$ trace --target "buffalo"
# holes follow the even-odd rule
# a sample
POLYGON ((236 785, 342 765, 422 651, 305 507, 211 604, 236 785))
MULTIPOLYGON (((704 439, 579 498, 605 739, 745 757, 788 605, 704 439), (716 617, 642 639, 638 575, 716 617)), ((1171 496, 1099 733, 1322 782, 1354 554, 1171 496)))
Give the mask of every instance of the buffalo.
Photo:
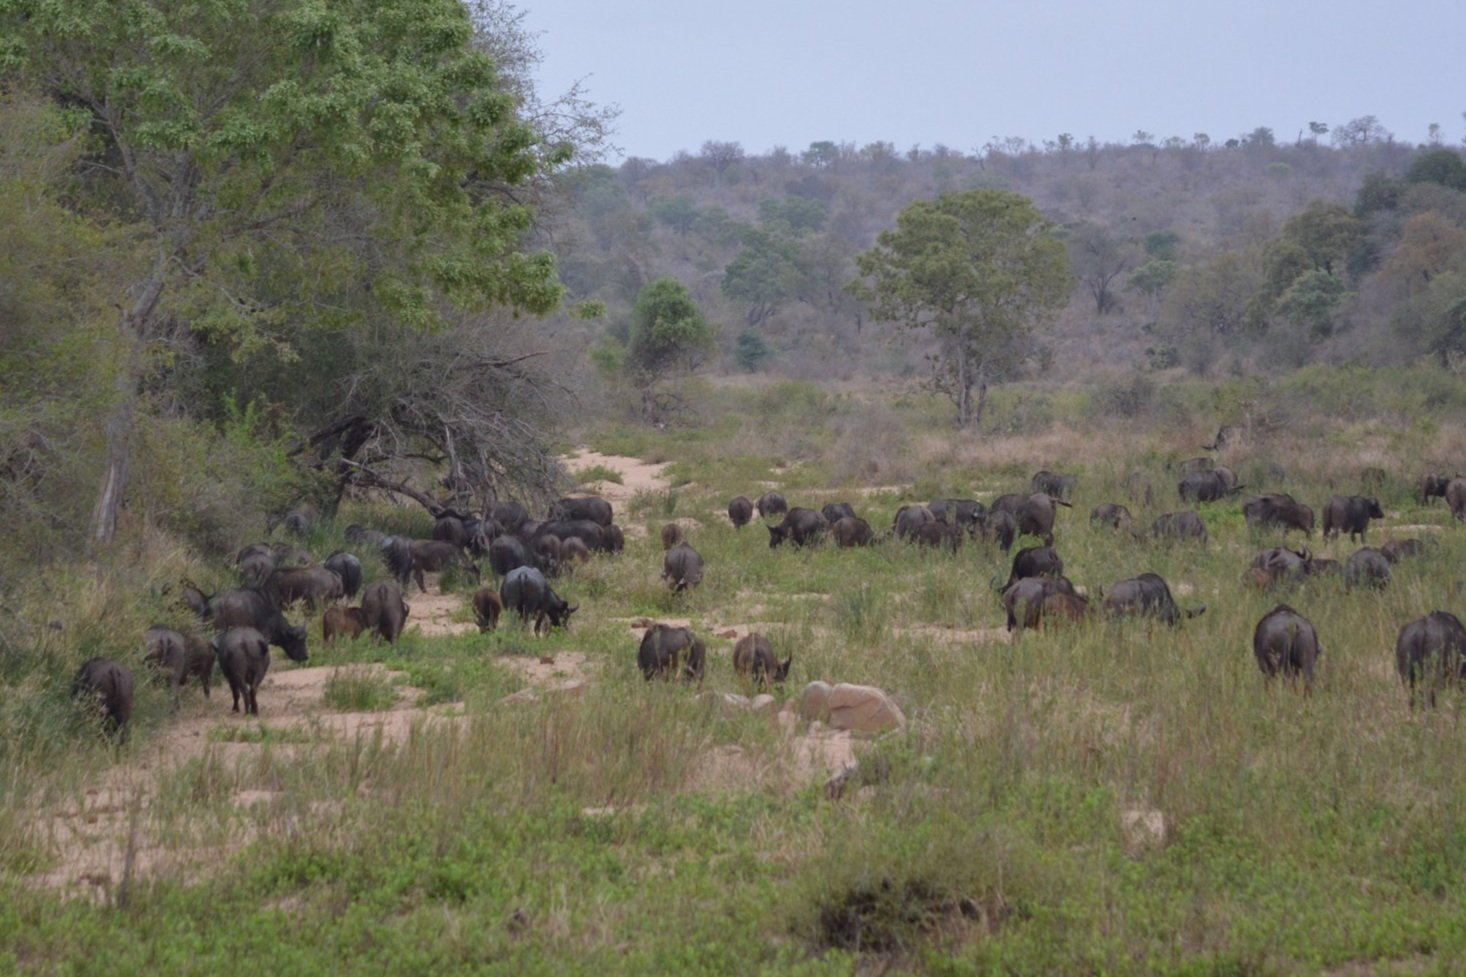
MULTIPOLYGON (((1155 573, 1143 573, 1137 577, 1117 582, 1103 598, 1103 610, 1111 616, 1148 616, 1157 618, 1169 625, 1175 625, 1182 617, 1183 613, 1176 604, 1165 580, 1155 573)), ((1198 608, 1185 611, 1184 616, 1193 617, 1205 612, 1207 606, 1203 605, 1198 608)))
POLYGON ((673 547, 682 542, 684 538, 684 534, 681 527, 676 523, 665 523, 661 529, 660 534, 662 545, 664 550, 669 550, 673 547))
POLYGON ((778 661, 771 643, 760 633, 750 633, 737 641, 733 651, 733 664, 736 673, 751 680, 761 689, 770 684, 782 686, 788 676, 792 662, 792 654, 782 662, 778 661))
POLYGON ((265 635, 268 641, 281 648, 291 659, 302 662, 308 660, 307 641, 307 629, 303 626, 289 624, 276 604, 264 592, 248 589, 234 589, 219 593, 209 602, 214 629, 221 632, 236 627, 250 627, 265 635))
POLYGON ((548 623, 548 627, 568 627, 570 616, 578 609, 578 605, 571 605, 553 591, 542 573, 533 567, 521 567, 509 572, 501 585, 499 594, 502 606, 506 610, 517 613, 523 621, 533 617, 533 630, 537 633, 548 623))
POLYGON ((1053 545, 1053 529, 1058 506, 1070 507, 1070 503, 1040 492, 1032 494, 1026 499, 1017 504, 1012 514, 1018 534, 1034 536, 1043 540, 1046 545, 1053 545))
POLYGON ((322 565, 340 578, 342 589, 342 596, 347 599, 355 598, 361 587, 364 573, 360 560, 353 554, 339 550, 329 555, 322 565))
POLYGON ((1411 709, 1415 707, 1417 700, 1417 685, 1423 685, 1428 706, 1435 707, 1437 689, 1446 685, 1460 685, 1466 678, 1466 629, 1455 615, 1442 611, 1436 611, 1405 625, 1399 633, 1396 645, 1396 669, 1407 688, 1411 709))
MULTIPOLYGON (((554 577, 558 575, 562 556, 562 541, 560 537, 549 534, 543 534, 534 536, 530 547, 534 550, 535 564, 548 576, 554 577)), ((575 539, 578 537, 571 536, 566 539, 575 539)))
POLYGON ((1304 616, 1285 604, 1279 604, 1258 621, 1253 634, 1253 648, 1259 667, 1265 676, 1272 677, 1280 674, 1289 679, 1303 678, 1306 690, 1312 687, 1316 662, 1323 651, 1314 627, 1304 616))
POLYGON ((1076 610, 1082 616, 1087 610, 1087 601, 1080 597, 1070 581, 1061 575, 1039 577, 1032 576, 1011 580, 1002 591, 1000 599, 1006 613, 1007 629, 1037 628, 1045 616, 1072 619, 1076 610), (1073 599, 1060 602, 1060 597, 1073 599))
POLYGON ((970 535, 975 535, 980 530, 988 512, 982 503, 968 499, 943 499, 931 501, 927 507, 934 517, 938 520, 963 529, 970 535))
POLYGON ((702 579, 704 570, 703 557, 689 544, 684 542, 678 544, 667 551, 664 557, 664 565, 661 575, 673 592, 681 592, 699 585, 702 579))
MULTIPOLYGON (((1211 471, 1215 466, 1214 460, 1207 456, 1200 456, 1181 461, 1175 465, 1176 470, 1183 476, 1201 472, 1211 471)), ((1168 465, 1168 470, 1172 467, 1168 465)))
POLYGON ((1347 532, 1351 541, 1357 536, 1360 542, 1364 542, 1370 519, 1383 519, 1384 515, 1377 498, 1360 496, 1333 496, 1325 506, 1323 512, 1323 534, 1325 539, 1336 537, 1342 532, 1347 532))
POLYGON ((1070 474, 1060 474, 1044 470, 1035 474, 1031 480, 1030 492, 1046 494, 1056 499, 1069 500, 1073 490, 1077 483, 1077 476, 1070 474))
POLYGON ((648 681, 656 677, 670 680, 677 674, 685 681, 701 683, 705 673, 706 651, 703 643, 688 627, 675 627, 662 623, 655 623, 644 635, 639 646, 637 658, 639 668, 648 681))
POLYGON ((269 645, 264 635, 255 629, 247 627, 234 627, 215 637, 211 643, 218 659, 220 669, 230 687, 233 698, 232 712, 239 712, 242 698, 244 702, 246 715, 258 715, 257 691, 269 668, 269 645))
POLYGON ((1407 557, 1414 557, 1423 555, 1427 549, 1426 541, 1416 538, 1388 540, 1378 549, 1391 564, 1395 564, 1407 557))
POLYGON ((1237 483, 1235 475, 1226 467, 1219 467, 1206 471, 1196 472, 1184 476, 1178 483, 1178 493, 1182 501, 1214 502, 1239 492, 1244 486, 1237 483))
POLYGON ((249 553, 242 553, 237 562, 240 584, 246 587, 262 587, 275 568, 275 554, 267 547, 262 551, 251 547, 249 553))
POLYGON ((344 595, 344 586, 341 577, 330 569, 320 566, 300 568, 277 569, 267 578, 264 590, 278 606, 283 608, 299 601, 304 601, 308 609, 314 611, 319 604, 335 601, 344 595))
POLYGON ((770 534, 770 547, 774 549, 789 539, 797 548, 818 543, 829 526, 821 514, 813 510, 801 507, 794 507, 787 512, 783 521, 778 525, 767 527, 770 534))
MULTIPOLYGON (((535 565, 526 544, 515 536, 506 534, 495 538, 489 547, 488 556, 493 575, 501 578, 518 567, 535 565)), ((584 546, 577 538, 577 543, 584 546)))
POLYGON ((1255 556, 1251 564, 1251 569, 1263 571, 1268 586, 1283 582, 1300 582, 1314 575, 1314 559, 1308 549, 1296 551, 1281 547, 1262 551, 1255 556))
POLYGON ((848 502, 832 502, 824 505, 821 510, 821 514, 828 524, 832 525, 842 518, 857 516, 853 508, 848 502))
POLYGON ((893 520, 893 533, 899 539, 914 540, 918 531, 923 525, 935 521, 936 517, 927 506, 908 504, 900 507, 893 520))
POLYGON ((476 622, 481 632, 493 631, 496 627, 503 610, 503 603, 498 593, 491 587, 483 587, 474 594, 472 602, 476 622))
POLYGON ((394 537, 384 551, 384 558, 388 568, 402 587, 407 587, 410 579, 415 579, 421 592, 426 592, 425 572, 440 572, 450 567, 456 567, 462 570, 471 581, 477 583, 479 579, 479 568, 459 546, 440 540, 409 539, 405 537, 394 537))
POLYGON ((921 546, 935 548, 943 548, 956 553, 963 539, 962 531, 955 525, 950 525, 944 522, 934 520, 919 527, 916 531, 914 537, 916 543, 921 546))
POLYGON ((844 517, 832 525, 831 532, 838 547, 843 548, 874 545, 875 536, 869 524, 863 519, 856 517, 844 517))
POLYGON ((1454 518, 1460 521, 1466 521, 1466 478, 1458 477, 1451 479, 1446 488, 1445 497, 1454 518))
POLYGON ((752 502, 744 496, 737 496, 728 503, 727 513, 735 529, 740 529, 751 521, 755 507, 752 502))
POLYGON ((781 494, 775 491, 767 491, 756 501, 755 506, 761 518, 767 519, 773 516, 787 513, 789 509, 787 502, 781 494))
POLYGON ((590 551, 580 539, 573 537, 560 541, 560 557, 562 568, 569 570, 577 564, 586 563, 590 558, 590 551))
POLYGON ((1346 583, 1351 589, 1357 587, 1369 587, 1375 589, 1382 589, 1390 583, 1391 577, 1390 563, 1379 549, 1364 547, 1350 555, 1344 566, 1344 576, 1346 583))
POLYGON ((125 740, 127 733, 127 727, 133 707, 133 676, 129 667, 110 659, 93 657, 82 665, 73 681, 72 692, 73 697, 92 697, 100 706, 105 716, 105 725, 109 732, 125 740))
POLYGON ((1179 512, 1163 514, 1153 522, 1150 532, 1152 537, 1158 539, 1175 539, 1184 540, 1195 539, 1205 543, 1208 539, 1208 532, 1204 523, 1194 511, 1187 510, 1179 512))
POLYGON ((463 520, 453 515, 440 515, 434 525, 431 538, 435 540, 450 543, 456 547, 461 548, 466 547, 469 537, 469 533, 463 520))
POLYGON ((1093 508, 1089 517, 1091 524, 1097 524, 1112 529, 1120 529, 1127 528, 1133 523, 1133 518, 1128 508, 1122 504, 1114 503, 1103 503, 1093 508))
POLYGON ((550 520, 588 520, 605 527, 613 523, 613 510, 610 502, 598 497, 567 497, 559 500, 551 506, 548 515, 550 520))
POLYGON ((190 677, 197 676, 205 697, 209 697, 215 658, 207 643, 200 638, 156 625, 144 633, 143 642, 147 650, 144 661, 163 670, 169 679, 176 706, 182 689, 190 677))
POLYGON ((530 516, 526 507, 520 503, 511 501, 498 501, 493 504, 487 513, 487 518, 501 526, 505 532, 518 533, 530 516))
POLYGON ((327 609, 322 616, 322 635, 324 644, 332 644, 337 637, 343 637, 354 640, 368 629, 365 614, 362 608, 336 605, 327 609))
POLYGON ((1017 535, 1017 525, 1012 515, 1005 511, 989 511, 986 519, 983 524, 983 533, 986 538, 996 541, 1004 553, 1010 552, 1017 535))
POLYGON ((1005 587, 1022 578, 1048 576, 1062 576, 1064 567, 1062 559, 1051 545, 1041 547, 1028 547, 1021 550, 1016 554, 1012 562, 1011 572, 1005 587))
POLYGON ((1285 532, 1290 529, 1296 529, 1311 537, 1315 523, 1314 512, 1311 507, 1298 502, 1289 494, 1271 493, 1253 496, 1242 507, 1243 515, 1249 527, 1258 530, 1274 526, 1282 528, 1285 532))
POLYGON ((401 587, 396 581, 380 581, 366 587, 363 592, 361 609, 366 626, 390 644, 394 644, 403 631, 410 609, 404 599, 401 587))
POLYGON ((603 536, 602 551, 609 554, 621 553, 625 546, 625 538, 622 529, 613 523, 612 525, 606 527, 603 536))
POLYGON ((354 546, 365 548, 375 548, 388 537, 382 532, 364 527, 358 524, 350 524, 344 531, 344 536, 347 542, 354 546))
POLYGON ((1419 479, 1418 486, 1418 497, 1421 505, 1427 505, 1435 498, 1445 498, 1452 477, 1440 474, 1426 474, 1419 479))

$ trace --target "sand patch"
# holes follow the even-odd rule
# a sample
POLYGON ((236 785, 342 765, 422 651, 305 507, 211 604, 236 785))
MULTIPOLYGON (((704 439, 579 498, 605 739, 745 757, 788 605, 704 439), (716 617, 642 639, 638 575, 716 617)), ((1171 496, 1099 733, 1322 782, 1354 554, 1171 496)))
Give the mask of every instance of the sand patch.
POLYGON ((664 474, 669 463, 651 463, 628 457, 602 454, 583 446, 576 449, 576 457, 568 463, 573 471, 602 466, 619 474, 622 480, 619 484, 612 481, 594 481, 579 487, 612 503, 613 507, 619 510, 639 492, 665 491, 671 484, 664 474))
POLYGON ((478 632, 477 624, 472 621, 453 620, 453 616, 466 606, 466 600, 462 595, 455 593, 434 593, 428 592, 405 598, 410 608, 405 630, 414 630, 426 636, 433 636, 472 633, 478 632))

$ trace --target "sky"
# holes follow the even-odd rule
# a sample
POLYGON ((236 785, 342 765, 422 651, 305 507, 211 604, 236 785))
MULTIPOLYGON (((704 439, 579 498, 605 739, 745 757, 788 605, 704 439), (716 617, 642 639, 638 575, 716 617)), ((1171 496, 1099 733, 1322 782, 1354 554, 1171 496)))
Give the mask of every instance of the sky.
POLYGON ((752 154, 782 146, 796 152, 816 141, 936 146, 972 152, 995 137, 1021 136, 1038 144, 1061 133, 1126 143, 1137 130, 1188 139, 1203 131, 1217 144, 1265 125, 1289 142, 1313 120, 1335 125, 1372 114, 1402 142, 1425 142, 1430 123, 1440 123, 1445 143, 1460 145, 1466 129, 1466 0, 1220 0, 1204 5, 1188 0, 721 0, 515 0, 544 53, 537 79, 542 96, 554 96, 581 79, 595 103, 620 106, 615 142, 624 155, 666 160, 681 150, 695 154, 706 140, 736 141, 752 154))

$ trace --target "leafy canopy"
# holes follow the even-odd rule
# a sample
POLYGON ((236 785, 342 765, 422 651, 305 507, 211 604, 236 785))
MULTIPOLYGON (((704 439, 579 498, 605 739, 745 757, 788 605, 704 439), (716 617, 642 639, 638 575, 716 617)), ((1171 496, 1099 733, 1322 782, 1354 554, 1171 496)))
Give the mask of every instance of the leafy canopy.
POLYGON ((659 377, 679 369, 695 370, 714 346, 714 332, 684 285, 674 279, 664 278, 650 283, 641 290, 634 306, 628 344, 628 363, 648 377, 659 377))

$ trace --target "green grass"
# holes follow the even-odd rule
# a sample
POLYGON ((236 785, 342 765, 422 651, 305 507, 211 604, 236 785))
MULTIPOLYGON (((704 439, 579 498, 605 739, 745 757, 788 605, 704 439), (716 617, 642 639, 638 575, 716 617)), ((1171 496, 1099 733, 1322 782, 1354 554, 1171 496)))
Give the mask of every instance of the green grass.
MULTIPOLYGON (((1466 538, 1441 505, 1418 507, 1403 488, 1422 442, 1403 435, 1396 457, 1352 419, 1315 444, 1326 417, 1249 447, 1236 466, 1252 486, 1290 491, 1316 508, 1376 463, 1394 478, 1381 492, 1389 518, 1369 532, 1374 544, 1408 524, 1441 526, 1432 556, 1400 565, 1384 593, 1349 593, 1333 579, 1266 596, 1244 590, 1237 580, 1253 553, 1284 538, 1247 530, 1237 500, 1199 508, 1213 537, 1207 545, 1164 546, 1089 526, 1086 512, 1099 501, 1126 501, 1141 526, 1180 505, 1166 462, 1192 455, 1210 416, 1178 426, 1139 424, 1104 452, 1077 435, 1037 449, 1030 435, 972 443, 935 426, 941 405, 923 397, 881 406, 868 432, 906 431, 906 447, 862 483, 853 450, 828 434, 861 423, 861 403, 799 384, 775 394, 714 391, 701 428, 585 438, 599 450, 669 453, 686 485, 640 498, 618 520, 655 531, 669 516, 684 520, 708 567, 704 585, 686 596, 666 593, 655 532, 554 584, 579 609, 569 630, 537 638, 513 620, 491 633, 312 648, 314 664, 381 663, 427 692, 427 704, 461 703, 461 720, 419 724, 401 743, 241 723, 219 728, 205 754, 169 774, 139 831, 142 844, 228 850, 202 877, 144 877, 124 907, 64 900, 26 884, 27 874, 52 866, 51 844, 34 815, 83 792, 114 764, 167 740, 167 690, 144 689, 142 721, 131 744, 115 751, 55 718, 71 662, 118 639, 89 617, 7 664, 1 714, 18 737, 0 755, 0 970, 97 973, 190 972, 609 974, 1456 974, 1466 960, 1466 694, 1412 714, 1392 667, 1399 626, 1435 608, 1460 612, 1466 538), (890 541, 865 550, 770 548, 762 526, 730 527, 725 502, 763 480, 780 480, 794 505, 847 496, 879 532, 901 504, 933 491, 982 497, 1021 489, 1038 466, 1079 472, 1075 508, 1062 510, 1056 535, 1068 576, 1091 594, 1147 569, 1168 578, 1181 605, 1209 608, 1178 627, 1097 619, 997 643, 976 634, 1004 625, 996 594, 1010 558, 983 543, 935 554, 890 541), (794 660, 788 697, 812 679, 876 684, 897 695, 912 725, 858 747, 887 763, 888 778, 831 803, 822 794, 823 771, 790 774, 791 745, 766 717, 723 713, 681 687, 642 680, 628 618, 687 618, 709 644, 708 692, 747 692, 732 668, 727 626, 754 625, 794 660), (1312 619, 1326 648, 1312 695, 1262 680, 1249 647, 1256 619, 1283 600, 1312 619), (524 683, 515 663, 582 655, 590 682, 579 692, 501 706, 524 683), (1151 478, 1155 504, 1129 503, 1123 481, 1135 469, 1151 478), (1126 827, 1135 811, 1164 819, 1159 838, 1126 827), (852 491, 862 484, 896 486, 866 497, 852 491), (270 799, 241 809, 244 790, 270 799)), ((1022 391, 995 398, 1003 425, 1076 410, 1083 391, 1022 391)), ((343 672, 334 708, 379 709, 398 691, 386 678, 343 672)), ((132 626, 153 612, 146 598, 112 596, 89 604, 132 626)), ((1315 553, 1343 558, 1353 546, 1313 538, 1315 553)), ((1258 395, 1228 383, 1211 392, 1221 399, 1258 395)), ((1372 382, 1369 397, 1416 402, 1372 382)), ((1183 386, 1177 403, 1204 404, 1200 391, 1183 386)))
POLYGON ((328 680, 323 691, 322 701, 327 707, 341 711, 359 712, 384 711, 391 708, 398 700, 399 696, 389 679, 380 673, 340 670, 336 670, 328 680))
POLYGON ((597 482, 609 482, 619 485, 625 483, 620 472, 599 464, 578 468, 571 473, 577 485, 586 485, 597 482))

